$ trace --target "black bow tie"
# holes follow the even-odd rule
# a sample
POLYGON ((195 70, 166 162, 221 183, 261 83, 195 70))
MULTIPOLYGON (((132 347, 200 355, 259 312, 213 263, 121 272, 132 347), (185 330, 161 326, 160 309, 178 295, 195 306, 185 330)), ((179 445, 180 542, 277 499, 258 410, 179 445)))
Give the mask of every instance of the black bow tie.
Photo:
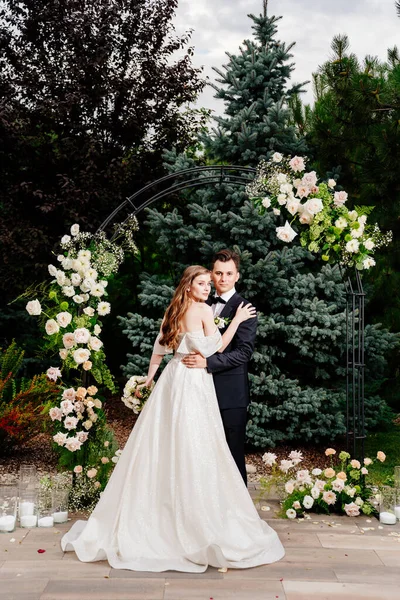
POLYGON ((225 300, 218 296, 215 296, 210 299, 212 305, 213 304, 218 304, 216 303, 226 304, 226 300, 225 300))

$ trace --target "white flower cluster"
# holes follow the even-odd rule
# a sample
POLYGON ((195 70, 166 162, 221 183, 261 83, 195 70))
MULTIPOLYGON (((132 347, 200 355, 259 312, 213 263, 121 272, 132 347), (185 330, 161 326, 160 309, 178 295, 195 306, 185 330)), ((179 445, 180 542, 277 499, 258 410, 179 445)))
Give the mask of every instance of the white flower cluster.
MULTIPOLYGON (((335 255, 340 249, 340 260, 342 264, 351 266, 355 263, 359 270, 368 269, 376 264, 374 258, 368 255, 376 247, 389 243, 392 236, 383 236, 377 226, 372 234, 371 227, 366 228, 367 216, 356 211, 349 211, 345 205, 349 195, 344 191, 333 191, 337 183, 333 178, 324 183, 319 185, 316 171, 306 172, 306 158, 296 156, 290 159, 276 152, 269 162, 262 161, 259 166, 257 178, 245 188, 249 196, 264 209, 272 208, 274 215, 280 215, 283 210, 289 217, 284 226, 277 226, 276 231, 277 238, 286 243, 291 243, 298 234, 292 226, 294 221, 310 227, 310 232, 308 248, 313 251, 335 247, 335 255), (379 241, 385 240, 380 245, 379 241)), ((329 256, 324 255, 323 260, 329 260, 329 256)))
POLYGON ((136 390, 141 390, 139 389, 145 388, 146 377, 142 376, 132 376, 127 382, 124 388, 123 395, 121 399, 128 408, 132 409, 135 414, 139 414, 143 407, 148 396, 148 394, 144 394, 144 398, 138 398, 135 394, 136 390))
POLYGON ((100 399, 93 397, 97 394, 98 390, 94 385, 87 388, 81 387, 64 389, 59 407, 52 407, 48 413, 52 421, 60 423, 60 429, 53 437, 54 442, 72 452, 79 450, 88 437, 91 428, 98 418, 98 410, 102 408, 102 403, 100 399))

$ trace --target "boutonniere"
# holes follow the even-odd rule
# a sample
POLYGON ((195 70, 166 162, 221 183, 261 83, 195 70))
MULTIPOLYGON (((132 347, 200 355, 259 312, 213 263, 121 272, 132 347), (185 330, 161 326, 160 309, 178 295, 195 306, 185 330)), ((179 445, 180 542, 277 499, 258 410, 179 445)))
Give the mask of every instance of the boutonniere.
POLYGON ((228 326, 232 319, 220 317, 215 317, 214 321, 218 329, 222 329, 228 326))

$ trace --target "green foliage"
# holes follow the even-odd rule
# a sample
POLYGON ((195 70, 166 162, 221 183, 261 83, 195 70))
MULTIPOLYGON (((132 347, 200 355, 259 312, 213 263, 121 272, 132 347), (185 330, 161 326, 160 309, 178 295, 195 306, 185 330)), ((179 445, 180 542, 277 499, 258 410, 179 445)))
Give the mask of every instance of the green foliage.
MULTIPOLYGON (((226 183, 214 187, 185 192, 186 207, 172 210, 148 210, 149 237, 154 236, 165 265, 165 276, 144 274, 140 286, 141 314, 129 314, 120 321, 134 349, 124 370, 125 376, 142 375, 146 372, 153 342, 157 334, 161 317, 184 268, 190 264, 209 264, 214 252, 224 247, 232 247, 240 253, 242 265, 238 290, 258 308, 259 320, 256 348, 250 367, 251 379, 250 421, 247 430, 248 440, 255 446, 273 445, 283 441, 331 439, 345 431, 344 387, 345 367, 345 289, 339 268, 328 265, 321 266, 308 251, 295 243, 284 248, 276 237, 276 226, 283 223, 271 213, 262 214, 239 187, 226 183)), ((216 94, 226 101, 226 115, 217 120, 218 128, 205 139, 206 159, 211 162, 226 161, 255 166, 263 155, 267 158, 277 149, 291 156, 305 149, 304 140, 297 137, 295 129, 288 128, 284 116, 275 105, 286 102, 285 84, 292 68, 285 63, 289 57, 283 44, 275 39, 276 17, 253 18, 256 41, 246 44, 239 57, 231 56, 223 78, 224 87, 216 94), (257 63, 269 68, 260 69, 254 85, 251 72, 252 65, 257 63)), ((367 386, 376 384, 366 402, 371 408, 380 392, 379 383, 384 381, 387 355, 397 344, 396 336, 383 329, 368 326, 366 333, 367 386)), ((196 164, 195 158, 170 152, 165 155, 169 170, 175 172, 196 164)), ((369 427, 378 427, 388 418, 383 402, 375 416, 369 412, 369 427)))

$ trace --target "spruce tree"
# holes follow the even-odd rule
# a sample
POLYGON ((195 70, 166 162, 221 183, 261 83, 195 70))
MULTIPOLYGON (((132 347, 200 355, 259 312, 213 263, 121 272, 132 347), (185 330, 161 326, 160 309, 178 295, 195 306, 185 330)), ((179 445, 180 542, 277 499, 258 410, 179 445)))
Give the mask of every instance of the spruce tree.
MULTIPOLYGON (((241 188, 227 183, 211 188, 206 187, 187 194, 188 206, 165 213, 157 209, 148 210, 149 233, 155 237, 166 264, 163 275, 144 274, 141 283, 141 314, 129 314, 120 321, 131 342, 135 353, 128 355, 128 363, 123 369, 124 375, 140 374, 145 371, 163 311, 171 298, 173 288, 187 264, 209 264, 214 252, 224 247, 233 247, 240 253, 242 262, 239 291, 259 309, 259 322, 256 349, 250 368, 251 390, 250 420, 248 424, 248 439, 253 445, 263 447, 290 440, 315 440, 334 437, 345 432, 344 404, 345 290, 338 267, 323 266, 296 243, 283 248, 274 231, 280 218, 270 213, 260 216, 241 188)), ((229 57, 229 62, 221 76, 222 88, 216 88, 217 96, 226 102, 225 115, 216 119, 216 128, 203 139, 206 160, 212 164, 224 162, 255 166, 261 158, 269 158, 275 150, 292 155, 306 153, 305 143, 290 123, 287 105, 291 94, 299 92, 300 86, 288 87, 288 79, 293 68, 288 48, 276 39, 278 18, 267 16, 264 2, 264 14, 258 17, 251 15, 255 37, 245 42, 238 55, 229 57)), ((395 344, 394 336, 376 327, 367 327, 368 382, 373 383, 383 377, 385 365, 384 352, 395 344)), ((367 421, 371 427, 387 417, 385 405, 376 395, 367 399, 367 421)), ((196 159, 172 151, 165 154, 170 172, 197 165, 196 159)))

